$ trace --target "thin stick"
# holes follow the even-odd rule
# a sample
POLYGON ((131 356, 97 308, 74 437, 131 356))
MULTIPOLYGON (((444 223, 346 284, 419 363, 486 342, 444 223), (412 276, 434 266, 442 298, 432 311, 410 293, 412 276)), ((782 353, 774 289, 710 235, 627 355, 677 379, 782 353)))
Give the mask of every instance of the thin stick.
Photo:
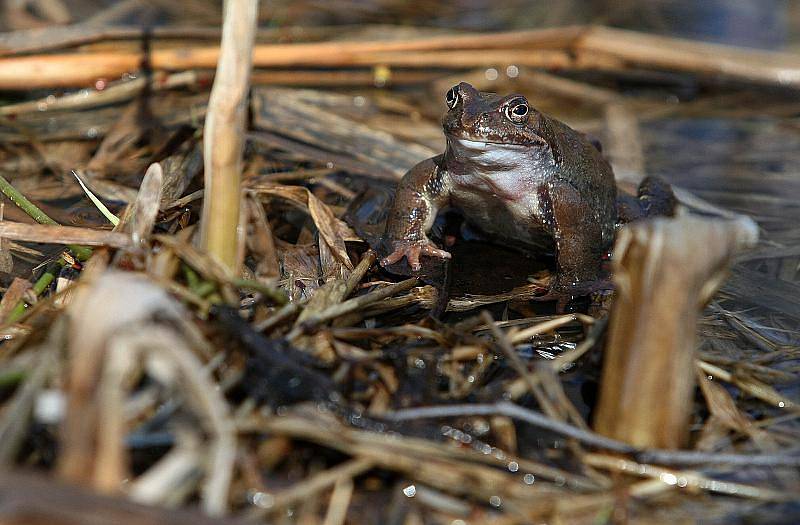
POLYGON ((482 415, 503 415, 576 439, 588 445, 626 454, 634 454, 642 461, 670 464, 702 465, 711 464, 746 466, 763 466, 793 468, 800 466, 800 455, 784 454, 716 454, 704 452, 682 451, 655 449, 638 449, 623 442, 601 436, 590 431, 585 431, 571 425, 551 419, 540 413, 519 406, 509 402, 500 402, 495 404, 460 404, 406 409, 383 414, 383 418, 393 421, 405 421, 426 418, 455 417, 482 415))
POLYGON ((204 130, 205 194, 201 226, 202 244, 207 252, 233 273, 237 273, 237 265, 239 250, 237 233, 240 219, 241 183, 241 171, 246 111, 258 2, 251 0, 227 0, 225 8, 221 47, 216 75, 210 97, 204 130))
POLYGON ((700 489, 715 493, 724 494, 731 496, 745 497, 770 501, 784 501, 796 499, 796 496, 785 492, 780 492, 735 482, 713 479, 694 472, 673 472, 656 466, 638 463, 600 454, 588 454, 583 457, 584 462, 595 467, 624 472, 657 479, 668 485, 682 488, 687 487, 700 489))
MULTIPOLYGON (((4 116, 47 111, 59 111, 85 109, 128 100, 134 97, 148 86, 147 79, 141 77, 132 80, 119 82, 111 85, 102 90, 81 91, 67 94, 59 97, 48 96, 44 98, 0 106, 0 115, 4 116)), ((149 88, 154 91, 172 88, 180 86, 197 84, 199 75, 196 71, 188 71, 172 74, 168 76, 158 75, 149 83, 149 88)))
POLYGON ((500 402, 495 404, 460 404, 407 409, 385 414, 384 418, 394 421, 405 421, 423 418, 455 417, 481 415, 501 415, 513 418, 578 440, 588 445, 595 446, 616 452, 625 453, 634 453, 637 449, 623 442, 601 436, 588 430, 583 430, 572 425, 552 419, 539 412, 527 409, 509 402, 500 402))
POLYGON ((34 204, 8 182, 4 177, 0 176, 0 190, 11 202, 17 206, 37 222, 41 224, 57 225, 57 222, 51 218, 43 211, 34 204))
POLYGON ((353 293, 353 292, 361 281, 366 273, 375 261, 377 259, 377 255, 374 251, 370 249, 363 256, 361 260, 347 279, 344 297, 346 297, 353 293))
POLYGON ((788 468, 795 468, 800 466, 800 449, 789 449, 784 454, 744 454, 675 450, 663 450, 655 449, 643 451, 635 456, 638 461, 644 463, 654 463, 668 465, 684 465, 688 466, 699 465, 753 466, 768 467, 784 466, 788 468))

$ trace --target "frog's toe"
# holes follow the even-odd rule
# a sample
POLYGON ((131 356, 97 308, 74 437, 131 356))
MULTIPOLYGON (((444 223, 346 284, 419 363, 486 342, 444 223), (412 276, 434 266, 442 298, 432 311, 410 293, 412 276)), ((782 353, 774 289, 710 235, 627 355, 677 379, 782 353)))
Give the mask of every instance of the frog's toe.
POLYGON ((422 251, 422 246, 415 244, 407 244, 399 247, 381 260, 380 264, 385 267, 395 264, 405 257, 410 267, 413 271, 417 271, 421 269, 421 265, 419 261, 420 254, 422 251))
POLYGON ((420 254, 422 250, 422 247, 418 245, 414 245, 407 248, 406 253, 407 260, 409 265, 413 271, 419 271, 421 268, 421 264, 419 261, 420 254))
POLYGON ((448 251, 437 248, 431 245, 425 245, 422 249, 422 253, 429 256, 434 257, 445 259, 450 259, 452 255, 448 251))
POLYGON ((430 243, 420 243, 415 242, 411 243, 405 243, 398 245, 396 249, 380 261, 380 264, 385 267, 390 266, 398 262, 405 257, 410 268, 414 271, 419 271, 422 267, 420 260, 421 255, 446 259, 450 259, 451 255, 449 252, 439 249, 434 245, 430 243))
POLYGON ((406 256, 406 248, 402 247, 396 249, 388 255, 380 260, 380 264, 385 267, 396 263, 406 256))

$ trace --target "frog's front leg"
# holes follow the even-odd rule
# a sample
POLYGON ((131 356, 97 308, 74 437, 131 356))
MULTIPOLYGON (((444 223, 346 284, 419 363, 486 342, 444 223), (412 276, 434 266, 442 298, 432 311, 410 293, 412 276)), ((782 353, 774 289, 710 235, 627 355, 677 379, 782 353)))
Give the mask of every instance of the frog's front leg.
POLYGON ((396 263, 405 256, 412 270, 417 271, 421 268, 420 255, 450 259, 450 253, 440 249, 428 239, 427 234, 432 227, 439 209, 448 203, 450 196, 450 187, 448 175, 440 166, 441 155, 422 162, 413 167, 402 179, 397 188, 393 205, 388 218, 384 238, 384 244, 388 245, 389 254, 381 260, 381 265, 386 266, 396 263))

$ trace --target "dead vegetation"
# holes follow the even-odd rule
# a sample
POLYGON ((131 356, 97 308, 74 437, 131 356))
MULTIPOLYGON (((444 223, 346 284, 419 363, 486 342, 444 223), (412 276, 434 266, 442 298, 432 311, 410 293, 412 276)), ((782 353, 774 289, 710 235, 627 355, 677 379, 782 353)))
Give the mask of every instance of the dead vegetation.
MULTIPOLYGON (((0 172, 5 200, 0 229, 4 292, 0 306, 4 342, 0 348, 0 517, 7 523, 433 523, 778 522, 798 516, 800 458, 797 396, 800 239, 797 234, 800 151, 799 61, 796 55, 739 49, 586 25, 485 34, 403 27, 349 26, 275 27, 256 31, 250 98, 209 98, 220 37, 219 10, 200 0, 184 3, 122 1, 82 23, 57 1, 6 2, 8 32, 0 36, 0 172), (675 183, 683 212, 677 219, 623 231, 614 254, 619 297, 593 297, 565 316, 532 299, 549 279, 548 262, 477 241, 458 241, 446 280, 402 279, 380 271, 373 248, 394 183, 414 163, 442 150, 439 116, 446 88, 463 79, 485 90, 524 93, 539 108, 602 140, 622 188, 631 189, 648 172, 675 183), (119 23, 152 10, 196 25, 162 25, 145 32, 119 23), (207 201, 211 185, 221 184, 241 210, 221 221, 207 201), (201 239, 201 223, 236 235, 222 256, 201 239), (208 183, 215 152, 236 184, 208 183), (110 210, 107 219, 89 202, 76 177, 110 210), (207 111, 227 116, 210 126, 207 111)), ((244 96, 242 70, 230 89, 244 96)), ((300 1, 293 16, 314 18, 300 1)), ((261 27, 272 18, 261 5, 261 27)))

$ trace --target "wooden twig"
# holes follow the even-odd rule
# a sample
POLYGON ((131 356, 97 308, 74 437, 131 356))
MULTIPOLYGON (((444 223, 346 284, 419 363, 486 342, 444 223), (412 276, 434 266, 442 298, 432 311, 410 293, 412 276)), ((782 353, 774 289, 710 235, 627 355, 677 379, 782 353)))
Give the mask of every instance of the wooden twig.
POLYGON ((205 194, 201 224, 202 243, 206 251, 220 262, 232 273, 236 273, 239 258, 238 229, 240 221, 241 182, 241 170, 247 100, 258 2, 253 0, 230 0, 225 3, 225 9, 221 49, 217 71, 209 102, 204 131, 205 194))
POLYGON ((330 503, 322 525, 344 525, 354 489, 354 484, 352 478, 346 478, 338 480, 331 495, 330 503))

